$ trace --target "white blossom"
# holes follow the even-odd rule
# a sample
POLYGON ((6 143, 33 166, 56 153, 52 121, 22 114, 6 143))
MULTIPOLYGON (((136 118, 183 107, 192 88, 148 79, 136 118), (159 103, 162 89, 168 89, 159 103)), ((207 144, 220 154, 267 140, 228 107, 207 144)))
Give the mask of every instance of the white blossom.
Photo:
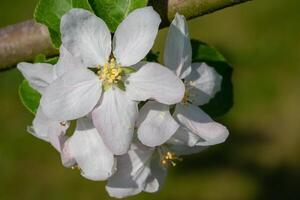
MULTIPOLYGON (((132 144, 130 149, 126 155, 117 156, 117 171, 108 180, 106 189, 111 197, 122 198, 129 196, 135 195, 143 191, 151 193, 157 192, 162 186, 166 177, 168 167, 172 166, 176 166, 176 162, 183 160, 180 156, 199 152, 205 148, 197 146, 193 147, 188 146, 189 136, 184 133, 178 133, 163 144, 155 147, 146 146, 136 140, 132 144)), ((148 124, 152 119, 154 122, 154 126, 149 128, 153 130, 152 134, 154 134, 158 137, 166 138, 164 135, 160 136, 159 133, 169 132, 169 125, 163 122, 167 122, 160 117, 152 118, 156 115, 148 108, 156 104, 158 104, 158 108, 162 108, 160 103, 155 102, 149 102, 143 107, 147 107, 141 110, 140 126, 146 120, 148 124), (162 125, 155 128, 156 123, 162 125), (144 116, 148 116, 152 116, 148 119, 144 116)), ((137 125, 138 132, 146 137, 146 135, 151 134, 148 130, 137 125)), ((172 133, 174 128, 172 127, 172 133)))
POLYGON ((181 101, 184 94, 184 86, 178 77, 177 77, 168 69, 156 63, 138 63, 144 58, 151 48, 154 42, 158 29, 161 20, 158 14, 150 6, 132 11, 118 27, 111 42, 111 35, 104 21, 88 11, 81 9, 73 9, 64 15, 61 22, 62 44, 73 56, 81 60, 84 64, 85 68, 74 69, 63 75, 56 80, 48 87, 43 96, 41 102, 42 109, 48 117, 54 120, 65 121, 78 119, 92 112, 93 124, 101 135, 105 144, 114 154, 119 155, 126 153, 128 151, 133 136, 134 126, 138 113, 137 102, 149 99, 154 99, 159 102, 166 104, 173 104, 181 101), (93 73, 89 68, 94 68, 98 74, 93 73))
POLYGON ((215 69, 204 63, 191 63, 192 50, 186 21, 183 15, 176 14, 175 18, 172 23, 169 30, 164 55, 164 64, 173 71, 179 78, 184 79, 185 89, 185 95, 181 102, 175 105, 172 117, 168 106, 157 103, 147 103, 143 109, 147 109, 149 112, 145 118, 138 131, 138 139, 145 145, 154 147, 162 144, 173 137, 188 137, 188 140, 183 140, 190 146, 204 146, 217 144, 225 141, 229 133, 226 127, 214 121, 198 106, 203 105, 209 102, 221 88, 222 77, 217 73, 215 69))

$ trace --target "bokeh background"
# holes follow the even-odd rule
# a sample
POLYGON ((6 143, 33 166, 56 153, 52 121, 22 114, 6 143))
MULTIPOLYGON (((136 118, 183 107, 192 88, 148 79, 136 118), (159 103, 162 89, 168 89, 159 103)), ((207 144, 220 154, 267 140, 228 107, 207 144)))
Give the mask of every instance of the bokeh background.
MULTIPOLYGON (((300 199, 300 119, 299 115, 300 87, 300 0, 258 0, 224 10, 189 21, 191 38, 202 40, 220 49, 234 67, 234 74, 233 78, 235 97, 235 103, 233 109, 225 116, 218 120, 223 122, 230 130, 231 134, 226 143, 212 147, 198 155, 187 157, 176 167, 171 169, 166 183, 162 191, 156 194, 143 194, 129 199, 149 199, 179 200, 184 199, 207 200, 296 200, 300 199)), ((23 79, 20 73, 15 69, 0 74, 0 200, 44 200, 61 199, 65 200, 110 199, 104 189, 105 182, 93 182, 82 178, 77 170, 66 169, 61 165, 59 156, 54 149, 44 142, 35 138, 26 132, 26 126, 31 123, 33 116, 22 106, 18 97, 18 86, 23 79)), ((0 2, 0 27, 32 18, 33 13, 37 0, 13 0, 0 2)), ((155 50, 162 50, 166 33, 165 29, 160 32, 155 50)))

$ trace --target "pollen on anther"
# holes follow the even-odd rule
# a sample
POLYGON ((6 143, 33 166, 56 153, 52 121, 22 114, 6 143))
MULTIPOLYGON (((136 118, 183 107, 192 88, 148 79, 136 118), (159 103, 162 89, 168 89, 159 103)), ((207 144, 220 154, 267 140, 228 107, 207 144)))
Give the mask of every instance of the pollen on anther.
POLYGON ((178 156, 175 153, 168 151, 162 155, 161 161, 160 161, 162 166, 165 167, 173 166, 174 168, 176 165, 176 161, 182 161, 182 158, 178 156))
POLYGON ((119 80, 120 82, 122 79, 122 69, 119 64, 118 65, 113 57, 109 62, 104 64, 103 68, 98 73, 100 81, 101 80, 109 84, 117 84, 119 80))

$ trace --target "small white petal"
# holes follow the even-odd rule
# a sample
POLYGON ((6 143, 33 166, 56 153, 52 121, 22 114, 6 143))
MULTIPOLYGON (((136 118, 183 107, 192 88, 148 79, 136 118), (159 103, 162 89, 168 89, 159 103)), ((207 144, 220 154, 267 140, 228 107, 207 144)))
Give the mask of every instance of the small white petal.
POLYGON ((30 133, 38 138, 51 143, 54 148, 61 153, 62 145, 66 139, 65 135, 67 128, 68 130, 69 124, 67 123, 64 125, 60 125, 62 124, 58 121, 52 120, 50 119, 43 113, 41 108, 39 107, 35 117, 33 121, 33 125, 28 130, 30 133))
POLYGON ((181 101, 184 95, 185 87, 181 80, 177 77, 176 77, 174 73, 167 68, 159 64, 155 63, 147 63, 136 72, 130 75, 126 82, 126 94, 132 99, 138 101, 144 101, 148 99, 153 99, 161 103, 169 105, 177 103, 181 101))
POLYGON ((177 129, 176 133, 170 138, 167 143, 173 145, 183 145, 191 147, 195 146, 199 141, 206 141, 197 135, 191 132, 186 128, 182 126, 181 127, 177 129))
POLYGON ((174 71, 176 75, 182 79, 186 77, 187 75, 191 73, 191 64, 192 50, 189 35, 188 29, 185 17, 176 13, 175 17, 170 26, 169 31, 166 42, 166 44, 164 52, 164 64, 173 71, 174 71))
POLYGON ((196 146, 198 143, 206 141, 197 135, 189 131, 185 128, 184 127, 180 127, 168 142, 167 142, 169 150, 170 150, 176 154, 177 155, 188 155, 198 153, 206 148, 206 145, 205 147, 201 146, 196 146))
POLYGON ((137 123, 138 130, 137 132, 139 140, 145 145, 152 147, 158 146, 164 143, 175 133, 179 126, 177 122, 174 120, 169 111, 169 106, 152 101, 149 101, 144 105, 140 111, 139 116, 137 123))
POLYGON ((69 146, 69 140, 66 140, 64 144, 63 145, 63 146, 61 154, 61 159, 63 166, 68 167, 66 168, 70 168, 76 166, 76 161, 72 154, 71 154, 69 146))
POLYGON ((69 136, 65 135, 65 131, 59 131, 59 129, 55 130, 53 128, 50 132, 48 137, 49 137, 50 144, 59 152, 61 153, 65 142, 68 138, 68 137, 69 136))
POLYGON ((72 137, 68 141, 67 147, 69 152, 73 157, 76 161, 81 171, 82 176, 88 179, 95 180, 105 180, 113 174, 114 170, 114 159, 113 155, 109 149, 105 145, 101 137, 97 131, 94 127, 91 121, 87 118, 82 118, 77 121, 77 127, 75 132, 72 137))
POLYGON ((127 154, 118 157, 117 162, 117 170, 115 174, 109 179, 107 184, 106 189, 111 197, 122 198, 129 196, 135 195, 143 191, 146 185, 146 181, 150 174, 150 167, 151 159, 154 149, 146 147, 140 144, 137 146, 133 144, 131 148, 127 154))
POLYGON ((62 42, 65 48, 66 48, 70 51, 72 55, 81 59, 86 67, 92 67, 96 65, 104 65, 107 61, 111 52, 111 35, 109 30, 104 21, 93 14, 83 9, 73 9, 68 12, 62 17, 61 24, 62 42))
POLYGON ((189 131, 197 135, 203 139, 205 141, 199 141, 196 145, 203 146, 218 144, 224 142, 227 138, 229 134, 229 133, 226 127, 214 121, 205 113, 198 107, 190 104, 186 105, 178 104, 177 106, 176 104, 176 109, 174 115, 178 122, 189 131))
POLYGON ((209 102, 215 95, 215 94, 221 90, 222 76, 218 74, 216 70, 212 67, 209 66, 205 63, 193 63, 192 66, 192 73, 187 77, 186 78, 187 83, 191 86, 190 93, 190 100, 193 104, 198 105, 203 105, 209 102))
POLYGON ((64 73, 78 68, 84 67, 84 66, 80 59, 71 55, 71 53, 62 45, 60 48, 60 54, 59 59, 57 63, 54 67, 55 67, 55 71, 57 76, 58 77, 62 76, 64 73))
POLYGON ((42 94, 47 86, 56 78, 56 76, 54 72, 54 68, 52 65, 44 63, 30 64, 32 63, 26 63, 22 62, 24 63, 19 63, 17 67, 28 81, 31 87, 38 91, 38 92, 42 94))
POLYGON ((167 169, 161 166, 161 161, 160 156, 156 150, 152 157, 151 162, 151 167, 150 165, 151 172, 150 176, 148 176, 144 190, 145 192, 152 193, 159 191, 162 186, 164 183, 167 173, 167 169))
POLYGON ((47 89, 42 97, 41 101, 41 105, 44 112, 47 116, 51 119, 62 121, 66 121, 70 120, 77 119, 86 115, 94 108, 100 98, 102 90, 101 83, 96 75, 91 71, 87 69, 77 69, 66 73, 62 76, 53 82, 47 89))
POLYGON ((101 101, 99 106, 94 110, 92 114, 93 122, 95 126, 101 135, 105 143, 111 150, 114 154, 119 155, 124 154, 129 150, 130 144, 132 140, 135 122, 137 117, 138 113, 137 103, 131 100, 126 97, 125 93, 118 88, 114 87, 104 92, 103 97, 101 101))
POLYGON ((32 127, 28 127, 28 132, 29 132, 36 137, 43 140, 47 142, 49 142, 49 136, 48 138, 49 130, 49 120, 50 122, 51 123, 50 119, 48 119, 42 111, 40 107, 39 107, 35 116, 32 127))
POLYGON ((113 53, 119 63, 124 66, 130 66, 135 64, 140 61, 145 57, 152 47, 158 31, 159 25, 161 21, 160 16, 154 11, 152 7, 146 7, 144 8, 137 9, 130 13, 118 27, 115 33, 113 42, 114 48, 113 53))

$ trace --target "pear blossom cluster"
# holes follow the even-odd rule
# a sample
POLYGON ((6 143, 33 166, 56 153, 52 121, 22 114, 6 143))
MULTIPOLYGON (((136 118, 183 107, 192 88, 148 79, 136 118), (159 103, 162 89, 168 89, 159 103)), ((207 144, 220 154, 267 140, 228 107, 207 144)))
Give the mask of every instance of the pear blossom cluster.
POLYGON ((62 162, 65 167, 80 169, 81 175, 89 180, 100 181, 107 180, 106 189, 110 196, 120 198, 135 195, 141 192, 147 192, 151 193, 159 191, 166 177, 167 170, 182 160, 182 156, 199 152, 209 146, 224 142, 228 136, 228 130, 222 125, 216 122, 199 107, 209 102, 221 88, 222 76, 218 74, 216 70, 205 63, 191 63, 192 51, 187 24, 184 16, 177 14, 170 26, 165 46, 163 64, 145 61, 145 57, 151 49, 155 41, 161 21, 160 17, 151 6, 134 10, 128 15, 118 27, 113 37, 104 21, 88 11, 83 9, 72 9, 61 18, 61 29, 62 43, 58 62, 54 65, 43 63, 19 63, 18 68, 32 87, 41 94, 40 104, 32 124, 28 129, 31 134, 49 143, 60 153, 62 162), (76 122, 76 130, 71 134, 66 134, 71 122, 76 122))

